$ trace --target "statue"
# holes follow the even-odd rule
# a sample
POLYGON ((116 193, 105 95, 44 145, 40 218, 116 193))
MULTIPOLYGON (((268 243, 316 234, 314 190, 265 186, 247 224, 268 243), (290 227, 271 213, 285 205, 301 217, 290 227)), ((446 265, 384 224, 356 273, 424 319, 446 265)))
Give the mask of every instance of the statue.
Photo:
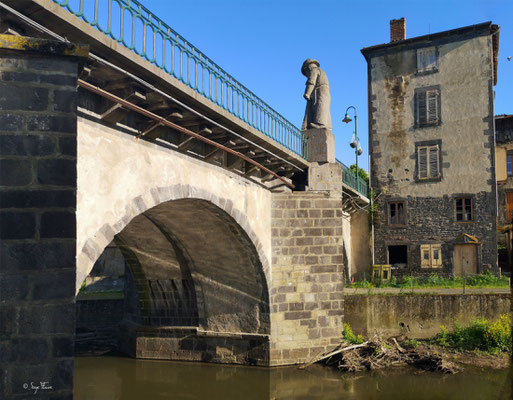
POLYGON ((325 73, 321 68, 318 60, 308 59, 304 61, 301 70, 302 74, 307 77, 306 88, 304 93, 304 97, 307 101, 304 120, 302 126, 302 130, 314 128, 326 128, 331 130, 332 127, 330 111, 330 100, 329 83, 325 73))

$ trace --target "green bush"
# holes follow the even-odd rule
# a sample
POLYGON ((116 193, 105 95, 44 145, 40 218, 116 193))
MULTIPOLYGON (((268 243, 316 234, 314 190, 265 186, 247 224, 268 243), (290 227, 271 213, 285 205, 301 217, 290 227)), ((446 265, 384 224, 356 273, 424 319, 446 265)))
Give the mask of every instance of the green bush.
POLYGON ((468 326, 462 327, 455 324, 452 332, 449 332, 445 326, 441 326, 441 332, 434 337, 434 342, 439 345, 454 348, 460 350, 480 350, 492 353, 507 352, 512 353, 512 342, 511 319, 510 315, 501 315, 498 320, 494 323, 481 318, 472 321, 468 326))
POLYGON ((421 343, 418 341, 414 339, 407 339, 409 340, 405 340, 402 342, 402 346, 408 348, 412 348, 414 349, 418 347, 421 343))
POLYGON ((364 279, 365 280, 355 282, 351 284, 351 287, 354 288, 374 288, 374 284, 371 282, 364 279))
POLYGON ((343 339, 348 342, 352 344, 360 344, 364 342, 364 338, 360 335, 355 335, 352 330, 352 329, 348 323, 344 323, 344 329, 342 333, 343 339))

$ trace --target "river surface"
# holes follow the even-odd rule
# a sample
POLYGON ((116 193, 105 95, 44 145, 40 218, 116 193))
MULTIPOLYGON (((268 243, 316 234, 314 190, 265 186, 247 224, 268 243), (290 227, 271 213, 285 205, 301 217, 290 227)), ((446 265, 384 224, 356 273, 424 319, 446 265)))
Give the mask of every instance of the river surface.
POLYGON ((266 368, 210 364, 146 360, 106 356, 102 357, 75 357, 75 400, 103 400, 128 399, 147 400, 170 399, 221 399, 225 400, 276 399, 352 399, 364 400, 383 399, 446 400, 451 399, 478 400, 512 399, 510 370, 497 370, 467 367, 463 372, 453 375, 407 369, 393 369, 385 372, 377 371, 354 374, 342 373, 326 367, 315 365, 303 371, 296 367, 266 368))

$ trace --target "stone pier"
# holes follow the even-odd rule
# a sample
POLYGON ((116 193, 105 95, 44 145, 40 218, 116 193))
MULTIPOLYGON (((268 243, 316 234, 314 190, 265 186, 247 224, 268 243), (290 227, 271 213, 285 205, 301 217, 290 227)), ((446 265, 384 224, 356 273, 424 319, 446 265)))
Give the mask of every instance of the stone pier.
POLYGON ((7 35, 0 35, 0 298, 0 399, 36 398, 70 399, 73 392, 73 367, 75 320, 75 282, 76 138, 76 85, 79 60, 88 53, 87 48, 71 44, 7 35), (31 388, 31 383, 40 387, 36 396, 31 388))

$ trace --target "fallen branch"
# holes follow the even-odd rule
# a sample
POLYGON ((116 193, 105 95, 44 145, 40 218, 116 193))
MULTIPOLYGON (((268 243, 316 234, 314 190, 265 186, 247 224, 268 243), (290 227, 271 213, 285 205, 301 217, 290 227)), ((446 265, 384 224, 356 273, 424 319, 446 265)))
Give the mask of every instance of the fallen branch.
POLYGON ((329 353, 314 357, 314 358, 307 363, 301 366, 300 369, 303 369, 317 362, 319 362, 331 357, 337 354, 343 353, 343 352, 366 346, 366 345, 370 343, 368 341, 364 342, 364 343, 346 347, 344 348, 340 348, 329 353))
POLYGON ((400 346, 396 339, 397 338, 392 338, 392 340, 394 343, 397 349, 400 353, 404 353, 406 352, 405 349, 400 346))

